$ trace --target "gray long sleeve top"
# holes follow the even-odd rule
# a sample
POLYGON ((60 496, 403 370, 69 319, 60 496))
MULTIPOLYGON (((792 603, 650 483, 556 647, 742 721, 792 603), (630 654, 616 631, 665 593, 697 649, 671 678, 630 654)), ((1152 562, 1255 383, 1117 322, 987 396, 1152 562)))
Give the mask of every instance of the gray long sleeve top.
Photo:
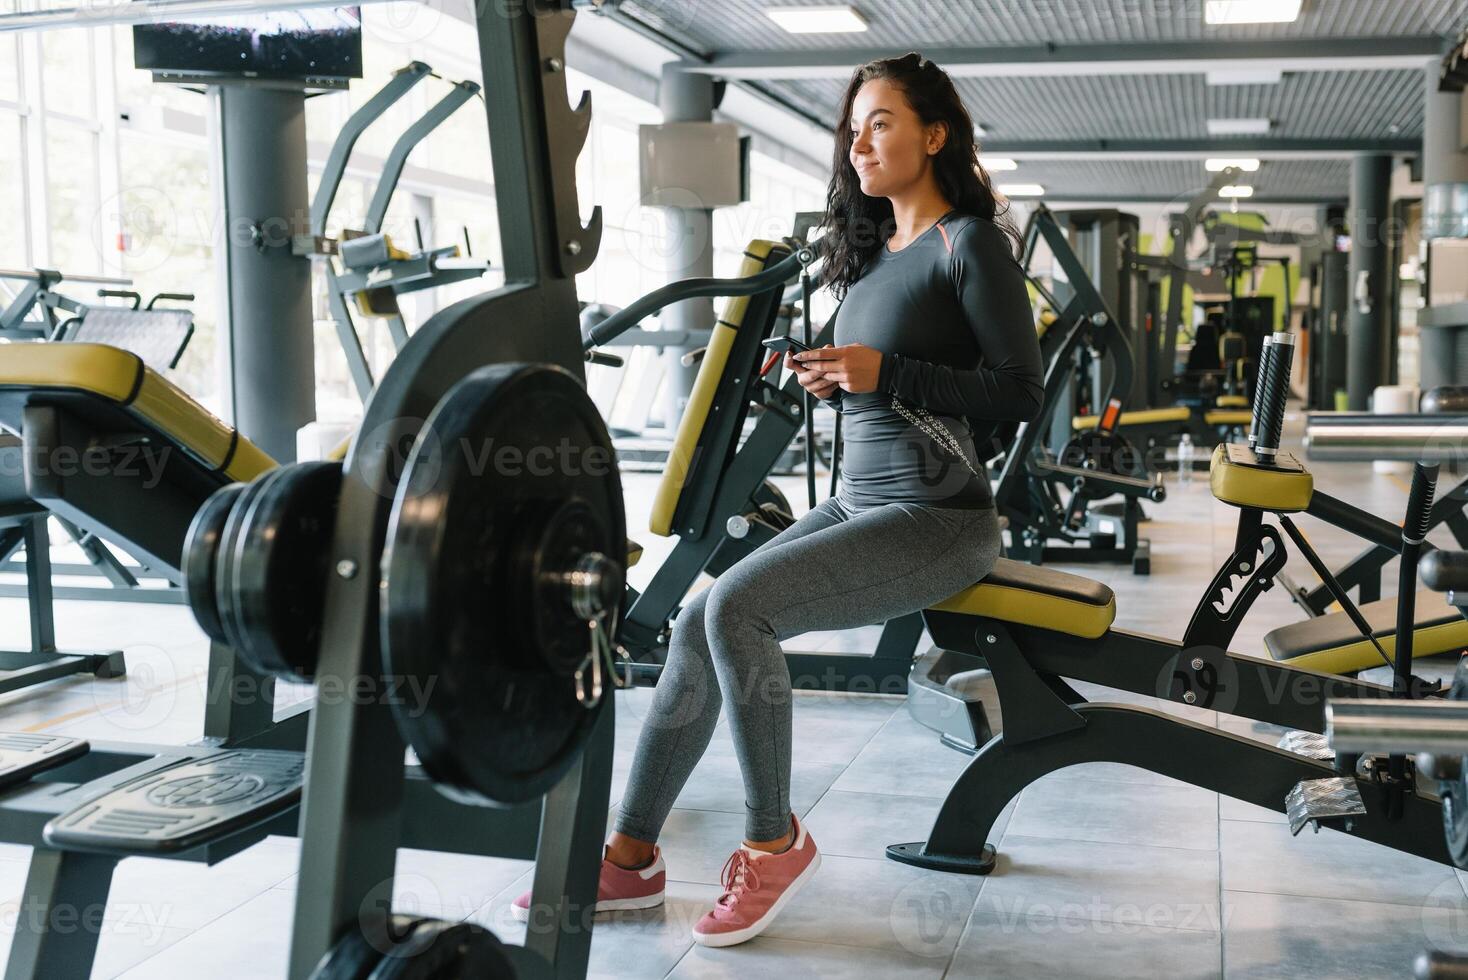
POLYGON ((858 394, 837 391, 827 402, 844 415, 841 501, 856 511, 887 503, 912 502, 949 507, 982 508, 994 504, 987 478, 971 474, 969 468, 893 409, 894 396, 909 408, 923 407, 954 436, 969 461, 977 465, 969 419, 1030 421, 1038 414, 1043 396, 1043 369, 1023 274, 1001 229, 993 222, 952 211, 898 253, 882 248, 850 289, 837 314, 834 341, 837 346, 860 343, 883 352, 877 391, 858 394))

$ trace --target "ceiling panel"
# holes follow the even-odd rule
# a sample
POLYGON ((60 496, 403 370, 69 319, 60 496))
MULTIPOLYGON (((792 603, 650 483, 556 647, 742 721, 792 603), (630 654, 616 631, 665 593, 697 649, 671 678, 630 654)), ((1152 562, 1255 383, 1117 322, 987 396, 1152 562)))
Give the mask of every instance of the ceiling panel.
POLYGON ((992 46, 1053 43, 1114 43, 1183 40, 1238 39, 1309 39, 1457 33, 1468 16, 1468 0, 1307 0, 1297 21, 1287 24, 1213 26, 1204 23, 1204 0, 853 0, 852 4, 870 24, 866 33, 845 35, 789 35, 763 13, 768 8, 811 5, 809 0, 722 0, 712 3, 689 0, 624 0, 624 10, 706 52, 815 50, 851 47, 992 46))
MULTIPOLYGON (((1208 41, 1453 37, 1468 23, 1468 0, 1306 0, 1299 18, 1291 24, 1213 26, 1203 23, 1204 0, 849 0, 869 20, 868 32, 842 35, 790 35, 764 15, 767 8, 808 5, 814 0, 624 0, 622 10, 707 55, 886 49, 893 51, 1068 44, 1149 44, 1208 41)), ((1209 140, 1207 118, 1269 118, 1273 125, 1268 136, 1243 138, 1238 143, 1265 153, 1270 141, 1350 141, 1358 146, 1421 139, 1425 83, 1422 70, 1402 67, 1364 69, 1345 63, 1333 70, 1288 72, 1280 84, 1208 86, 1204 74, 1067 74, 1061 63, 1049 75, 956 78, 955 82, 973 117, 988 132, 983 142, 1002 151, 1006 144, 1122 141, 1138 144, 1209 140)), ((1201 164, 1141 161, 1052 161, 1057 186, 1093 178, 1095 195, 1112 197, 1139 189, 1170 195, 1187 192, 1183 171, 1201 164)), ((1272 166, 1270 195, 1346 193, 1348 159, 1283 161, 1272 166)), ((758 85, 810 117, 832 127, 845 84, 843 78, 765 79, 758 85)))
MULTIPOLYGON (((1177 201, 1179 207, 1207 187, 1213 175, 1207 172, 1201 160, 1022 160, 1017 170, 991 175, 995 183, 1040 183, 1049 199, 1122 198, 1177 201)), ((1308 161, 1264 161, 1257 172, 1243 175, 1240 182, 1255 188, 1255 197, 1267 200, 1314 200, 1345 198, 1349 190, 1350 160, 1312 160, 1308 161)), ((1241 199, 1240 206, 1245 208, 1249 201, 1241 199)))
MULTIPOLYGON (((990 140, 1206 139, 1207 118, 1268 118, 1274 122, 1271 138, 1343 138, 1382 139, 1422 135, 1424 76, 1411 70, 1363 72, 1305 72, 1288 74, 1278 85, 1208 86, 1200 75, 1052 76, 1017 78, 960 78, 955 82, 973 118, 987 130, 990 140)), ((783 81, 780 91, 834 126, 845 82, 832 79, 783 81)))

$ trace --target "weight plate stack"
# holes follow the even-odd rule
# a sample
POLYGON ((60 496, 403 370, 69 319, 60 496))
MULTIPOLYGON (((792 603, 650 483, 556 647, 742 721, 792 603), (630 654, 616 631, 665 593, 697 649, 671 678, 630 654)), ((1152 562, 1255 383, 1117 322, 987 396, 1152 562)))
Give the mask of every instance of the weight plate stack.
POLYGON ((392 507, 382 565, 380 615, 385 672, 402 696, 392 700, 399 729, 441 790, 469 802, 515 806, 548 792, 577 758, 613 685, 606 664, 600 670, 605 696, 586 698, 593 673, 591 621, 606 624, 624 600, 625 517, 614 453, 602 417, 575 376, 555 366, 511 363, 482 367, 453 386, 432 412, 409 455, 392 507))
POLYGON ((246 488, 245 484, 231 484, 214 492, 196 514, 186 535, 181 570, 184 580, 186 598, 197 623, 212 640, 221 643, 228 643, 216 600, 216 569, 225 526, 234 505, 246 488))
POLYGON ((472 978, 490 980, 511 980, 517 975, 505 946, 489 931, 475 924, 393 914, 390 930, 385 923, 377 923, 369 937, 365 932, 352 932, 338 942, 312 973, 312 980, 455 980, 472 978))
POLYGON ((312 461, 281 466, 256 482, 257 489, 240 500, 234 508, 241 518, 221 553, 218 595, 221 617, 234 647, 257 670, 267 675, 312 680, 319 655, 323 610, 342 474, 341 463, 312 461))

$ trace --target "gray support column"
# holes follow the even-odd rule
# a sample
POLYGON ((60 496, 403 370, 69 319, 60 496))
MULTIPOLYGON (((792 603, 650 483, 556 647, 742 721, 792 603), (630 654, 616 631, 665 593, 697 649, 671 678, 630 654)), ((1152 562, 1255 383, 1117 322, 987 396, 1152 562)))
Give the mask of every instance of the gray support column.
POLYGON ((1388 269, 1389 196, 1392 159, 1389 155, 1360 154, 1354 158, 1352 166, 1352 187, 1348 216, 1351 245, 1349 268, 1350 311, 1348 340, 1347 385, 1349 409, 1355 411, 1367 410, 1372 391, 1390 376, 1383 352, 1390 348, 1386 334, 1388 319, 1386 306, 1390 292, 1387 281, 1388 269))
MULTIPOLYGON (((709 277, 713 275, 712 209, 698 206, 664 208, 667 241, 665 268, 666 280, 670 282, 692 277, 709 277)), ((684 71, 676 62, 663 65, 659 90, 659 104, 665 122, 712 122, 714 104, 714 78, 707 74, 684 71)), ((670 434, 675 431, 686 407, 699 366, 684 367, 680 360, 690 347, 669 347, 662 352, 665 370, 664 418, 670 434)), ((712 298, 699 298, 681 302, 666 309, 660 316, 661 329, 707 331, 716 323, 712 298)))
POLYGON ((315 382, 310 259, 292 254, 291 236, 308 232, 309 205, 306 172, 306 135, 303 91, 224 84, 219 93, 224 190, 227 279, 227 311, 222 342, 227 343, 233 424, 279 462, 294 461, 296 429, 315 419, 315 382))
MULTIPOLYGON (((1468 183, 1468 153, 1463 152, 1464 141, 1462 127, 1463 98, 1461 93, 1438 91, 1440 65, 1435 60, 1425 69, 1425 112, 1423 146, 1423 180, 1425 191, 1423 231, 1425 241, 1436 233, 1462 233, 1452 226, 1468 220, 1468 215, 1453 215, 1453 186, 1468 183)), ((1458 383, 1459 372, 1456 357, 1458 328, 1423 325, 1420 331, 1420 385, 1424 391, 1442 385, 1458 383)))

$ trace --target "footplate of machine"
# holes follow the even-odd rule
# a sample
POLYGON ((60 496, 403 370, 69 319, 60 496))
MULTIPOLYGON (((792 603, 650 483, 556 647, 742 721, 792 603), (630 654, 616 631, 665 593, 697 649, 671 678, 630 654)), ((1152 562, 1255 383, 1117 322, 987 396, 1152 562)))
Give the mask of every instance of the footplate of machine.
POLYGON ((83 739, 31 733, 0 732, 0 789, 26 782, 34 775, 84 755, 89 749, 89 743, 83 739))
POLYGON ((300 753, 262 750, 236 750, 189 759, 143 774, 92 800, 52 819, 44 828, 44 839, 52 846, 68 849, 140 854, 177 852, 191 849, 279 813, 300 801, 305 758, 300 753))
POLYGON ((1286 812, 1292 835, 1297 835, 1308 825, 1313 822, 1363 815, 1367 812, 1355 780, 1347 777, 1329 777, 1301 781, 1286 795, 1286 812))
POLYGON ((1321 761, 1333 761, 1335 757, 1334 751, 1330 746, 1326 736, 1318 733, 1295 730, 1289 730, 1280 739, 1276 747, 1294 754, 1321 761))

